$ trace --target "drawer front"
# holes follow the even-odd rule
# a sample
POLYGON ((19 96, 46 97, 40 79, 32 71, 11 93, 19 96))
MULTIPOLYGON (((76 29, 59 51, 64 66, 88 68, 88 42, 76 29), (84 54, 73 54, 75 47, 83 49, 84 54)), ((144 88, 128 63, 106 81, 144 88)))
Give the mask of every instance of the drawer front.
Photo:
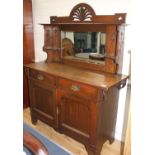
POLYGON ((93 98, 91 99, 96 99, 97 97, 98 89, 94 87, 87 85, 74 81, 63 79, 59 79, 58 83, 59 87, 60 88, 64 90, 68 91, 81 97, 87 98, 88 99, 93 98))
POLYGON ((50 85, 55 86, 56 82, 56 81, 55 77, 42 72, 34 70, 30 70, 29 73, 30 78, 31 78, 41 83, 50 85))

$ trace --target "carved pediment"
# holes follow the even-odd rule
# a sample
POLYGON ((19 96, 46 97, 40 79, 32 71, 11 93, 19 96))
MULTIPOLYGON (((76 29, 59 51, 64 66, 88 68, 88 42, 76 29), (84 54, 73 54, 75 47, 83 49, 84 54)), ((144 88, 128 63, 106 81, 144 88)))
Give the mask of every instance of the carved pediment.
POLYGON ((70 14, 70 19, 73 21, 81 21, 79 22, 86 21, 93 21, 93 17, 95 16, 95 13, 91 6, 85 3, 79 3, 81 4, 76 5, 72 10, 70 14))

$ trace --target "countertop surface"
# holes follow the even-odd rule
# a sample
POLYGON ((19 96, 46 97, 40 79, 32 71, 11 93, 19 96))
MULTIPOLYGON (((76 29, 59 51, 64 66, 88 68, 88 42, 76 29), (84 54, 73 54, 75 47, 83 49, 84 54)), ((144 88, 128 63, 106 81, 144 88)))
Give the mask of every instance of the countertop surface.
POLYGON ((26 67, 36 70, 44 72, 51 75, 68 79, 75 81, 76 81, 90 85, 97 87, 99 87, 107 90, 111 87, 118 84, 122 81, 127 79, 129 77, 125 75, 112 74, 108 73, 97 73, 87 70, 79 68, 74 67, 67 65, 59 63, 52 63, 40 62, 36 62, 38 63, 34 63, 23 65, 26 67))

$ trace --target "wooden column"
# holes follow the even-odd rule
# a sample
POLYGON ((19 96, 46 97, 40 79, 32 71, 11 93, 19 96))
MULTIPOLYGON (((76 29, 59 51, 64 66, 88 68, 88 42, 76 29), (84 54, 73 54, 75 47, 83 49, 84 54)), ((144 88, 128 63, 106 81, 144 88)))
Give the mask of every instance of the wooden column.
POLYGON ((44 25, 44 45, 43 49, 47 54, 47 58, 46 62, 59 62, 61 57, 61 31, 59 26, 48 25, 44 25))
MULTIPOLYGON (((25 64, 32 63, 34 60, 34 40, 33 29, 32 12, 32 4, 31 0, 24 0, 23 3, 23 63, 25 64)), ((25 73, 23 71, 23 104, 24 108, 29 106, 30 105, 29 103, 28 94, 27 81, 25 73)))

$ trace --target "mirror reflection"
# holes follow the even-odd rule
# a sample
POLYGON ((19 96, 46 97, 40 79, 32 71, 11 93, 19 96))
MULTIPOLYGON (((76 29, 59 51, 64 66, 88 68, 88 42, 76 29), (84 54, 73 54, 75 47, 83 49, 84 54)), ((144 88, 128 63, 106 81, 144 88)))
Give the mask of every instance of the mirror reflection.
POLYGON ((77 58, 87 59, 102 60, 104 59, 105 50, 106 38, 106 34, 103 32, 62 32, 62 56, 64 57, 68 57, 73 56, 77 58))

